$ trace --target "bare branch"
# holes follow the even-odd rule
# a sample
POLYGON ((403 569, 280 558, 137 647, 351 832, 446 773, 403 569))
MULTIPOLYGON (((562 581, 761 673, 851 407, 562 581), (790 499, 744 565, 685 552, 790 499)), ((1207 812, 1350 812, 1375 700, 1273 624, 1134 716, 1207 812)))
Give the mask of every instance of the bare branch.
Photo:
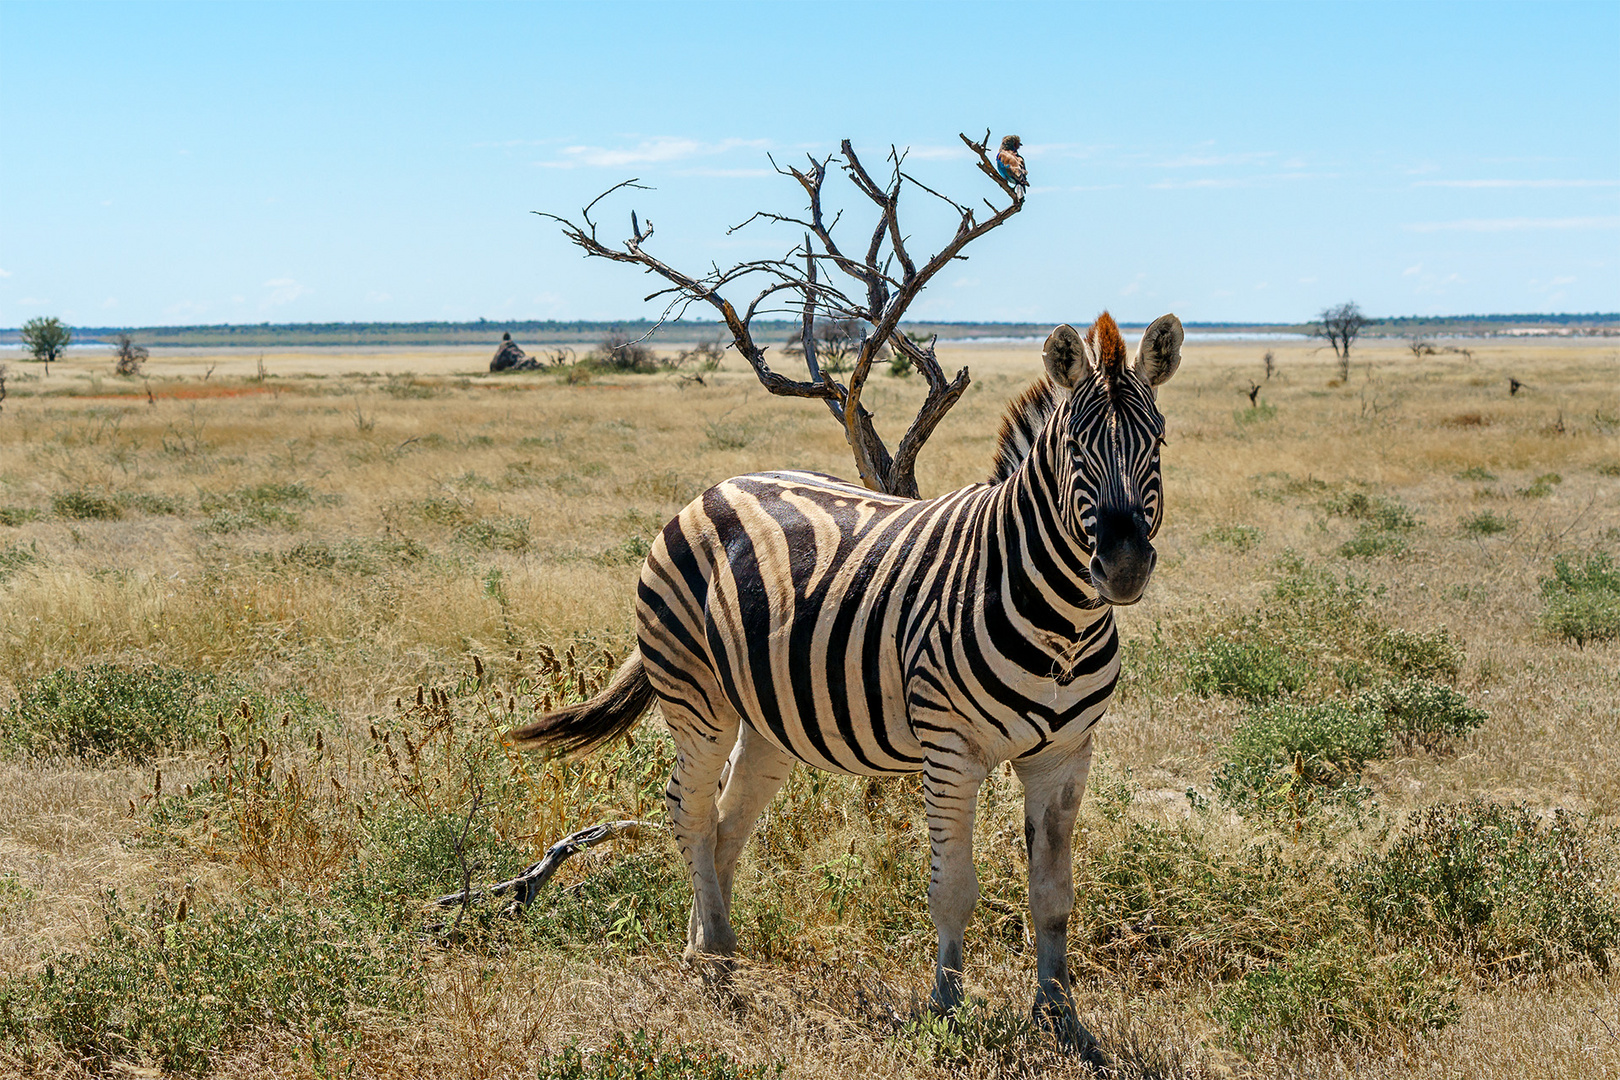
POLYGON ((561 224, 566 238, 591 256, 637 265, 668 283, 647 297, 668 301, 658 325, 685 314, 693 303, 714 308, 762 385, 774 395, 822 399, 843 428, 862 481, 874 489, 916 496, 915 463, 919 450, 969 384, 966 368, 947 381, 930 342, 925 349, 897 329, 921 290, 970 243, 1021 211, 1025 195, 998 174, 988 153, 989 131, 981 142, 959 136, 976 157, 976 165, 1008 198, 1000 209, 986 199, 987 215, 981 222, 975 210, 921 182, 903 169, 907 154, 891 144, 887 159, 893 169, 885 185, 870 174, 849 140, 841 141, 840 155, 810 156, 802 168, 770 161, 777 174, 795 179, 809 202, 804 215, 758 210, 728 231, 728 235, 756 222, 794 226, 804 237, 781 258, 749 260, 694 276, 674 268, 646 250, 654 228, 631 210, 631 236, 617 249, 601 242, 592 213, 606 196, 625 188, 646 189, 636 180, 622 181, 585 206, 579 224, 549 213, 536 212, 561 224), (886 347, 896 350, 924 375, 929 392, 892 458, 861 399, 875 361, 886 347), (846 252, 833 236, 843 214, 828 222, 822 198, 829 167, 836 159, 853 185, 879 210, 860 259, 846 252), (939 251, 920 265, 913 257, 900 218, 899 204, 908 183, 949 204, 958 214, 957 227, 939 251), (796 314, 808 382, 773 371, 751 333, 755 316, 766 313, 796 314), (862 326, 847 387, 832 378, 819 345, 853 340, 840 324, 852 319, 862 326), (724 294, 756 274, 765 279, 741 314, 724 294), (821 343, 818 328, 837 328, 821 343), (773 298, 790 296, 795 300, 778 305, 773 298), (840 280, 859 286, 843 292, 840 280), (823 275, 823 262, 838 272, 823 275))

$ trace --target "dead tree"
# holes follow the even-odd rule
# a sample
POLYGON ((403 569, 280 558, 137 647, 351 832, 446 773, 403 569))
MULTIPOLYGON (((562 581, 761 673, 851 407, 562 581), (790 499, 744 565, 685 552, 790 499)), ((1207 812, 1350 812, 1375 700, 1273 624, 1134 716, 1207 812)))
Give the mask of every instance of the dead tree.
POLYGON ((0 362, 0 409, 3 409, 3 402, 7 396, 6 385, 6 379, 8 372, 8 366, 0 362))
POLYGON ((135 377, 141 375, 144 364, 149 357, 149 351, 143 346, 136 344, 132 336, 125 331, 115 337, 115 370, 118 375, 126 377, 135 377))
POLYGON ((1322 310, 1311 331, 1312 335, 1327 338, 1338 359, 1341 379, 1348 382, 1351 346, 1362 329, 1369 321, 1353 301, 1322 310))
POLYGON ((849 140, 843 140, 839 154, 809 159, 803 168, 773 164, 779 174, 796 180, 809 200, 804 217, 757 211, 730 232, 760 221, 803 229, 803 239, 780 258, 753 260, 695 275, 677 269, 646 251, 654 227, 631 212, 631 234, 620 250, 601 241, 591 212, 602 199, 622 189, 646 189, 635 178, 613 186, 583 209, 579 223, 541 211, 535 212, 560 223, 566 237, 589 255, 638 266, 670 283, 646 297, 668 300, 661 322, 681 315, 694 304, 707 304, 719 314, 735 348, 770 394, 822 400, 845 432, 861 481, 870 489, 917 498, 915 463, 921 448, 970 383, 966 367, 948 380, 935 357, 934 343, 917 344, 900 331, 901 319, 926 285, 970 244, 1023 209, 1024 193, 999 176, 991 158, 989 131, 979 142, 960 135, 980 170, 1007 200, 1003 207, 984 200, 987 216, 927 186, 905 171, 905 153, 891 146, 889 175, 881 184, 862 163, 849 140), (887 347, 902 355, 927 379, 927 396, 891 454, 860 400, 874 362, 887 347), (907 183, 946 202, 958 214, 957 228, 936 254, 918 265, 900 220, 900 202, 907 183), (862 248, 845 248, 834 234, 843 214, 825 214, 823 186, 834 162, 877 211, 862 248), (756 315, 787 312, 802 323, 800 342, 809 379, 799 380, 772 369, 750 327, 756 315), (820 363, 821 323, 853 319, 861 329, 847 383, 835 379, 820 363), (739 308, 723 293, 760 287, 745 307, 739 308))

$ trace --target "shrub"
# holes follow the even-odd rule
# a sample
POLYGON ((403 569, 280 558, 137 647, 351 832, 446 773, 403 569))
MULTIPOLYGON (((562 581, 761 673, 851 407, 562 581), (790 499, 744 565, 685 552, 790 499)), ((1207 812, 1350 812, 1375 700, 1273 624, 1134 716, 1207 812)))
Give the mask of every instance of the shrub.
POLYGON ((39 512, 30 508, 10 506, 0 506, 0 526, 13 527, 18 527, 41 516, 39 512))
POLYGON ((1201 538, 1205 543, 1214 543, 1229 547, 1240 552, 1247 552, 1258 545, 1263 535, 1260 529, 1252 526, 1240 525, 1227 525, 1206 531, 1201 538))
POLYGON ((1437 977, 1430 960, 1417 950, 1406 949, 1387 955, 1369 955, 1363 942, 1335 941, 1290 953, 1285 959, 1251 973, 1221 993, 1214 1011, 1244 1050, 1311 1040, 1366 1040, 1392 1028, 1402 1032, 1441 1028, 1457 1018, 1456 981, 1437 977))
POLYGON ((115 497, 120 507, 133 509, 146 514, 157 516, 173 516, 184 513, 184 506, 180 501, 167 496, 150 493, 120 492, 115 497))
POLYGON ((1310 705, 1291 702, 1275 703, 1252 714, 1234 733, 1224 751, 1224 759, 1212 778, 1224 801, 1234 806, 1301 811, 1308 809, 1324 794, 1356 796, 1349 788, 1359 777, 1367 761, 1380 757, 1387 749, 1387 736, 1381 717, 1363 700, 1336 699, 1310 705))
POLYGON ((1152 983, 1236 978, 1260 965, 1279 960, 1303 943, 1332 936, 1353 917, 1340 896, 1304 863, 1289 861, 1278 843, 1250 843, 1235 853, 1215 849, 1192 820, 1168 825, 1129 820, 1117 828, 1093 828, 1076 836, 1082 847, 1075 860, 1076 904, 1070 947, 1071 962, 1152 983))
POLYGON ((0 548, 0 583, 8 580, 17 570, 40 561, 37 546, 32 544, 26 547, 19 544, 0 548))
POLYGON ((988 1067, 996 1076, 1011 1071, 1016 1075, 1024 1073, 1016 1068, 1026 1056, 1040 1047, 1043 1038, 1024 1011, 1005 1007, 993 1008, 981 999, 970 998, 949 1016, 939 1016, 929 1010, 907 1021, 898 1033, 896 1041, 906 1046, 921 1064, 952 1069, 963 1069, 971 1064, 981 1069, 988 1067))
POLYGON ((587 359, 595 365, 603 369, 617 372, 648 373, 656 371, 658 367, 656 356, 652 348, 643 341, 618 331, 614 331, 605 337, 587 359))
POLYGON ((1551 494, 1553 487, 1562 481, 1561 475, 1557 473, 1548 473, 1537 476, 1528 486, 1518 489, 1516 494, 1525 498, 1541 498, 1551 494))
POLYGON ((1372 928, 1420 947, 1444 949, 1485 968, 1503 973, 1548 972, 1583 960, 1607 972, 1610 951, 1620 945, 1620 904, 1613 895, 1614 839, 1559 809, 1545 820, 1524 806, 1473 801, 1433 807, 1410 815, 1403 834, 1388 851, 1363 861, 1350 872, 1345 885, 1372 928))
POLYGON ((55 494, 52 499, 52 511, 60 517, 76 520, 115 520, 122 517, 122 510, 116 501, 111 497, 87 490, 77 490, 55 494))
POLYGON ((1188 650, 1184 659, 1187 688, 1204 696, 1223 694, 1254 702, 1261 702, 1297 692, 1308 683, 1311 673, 1309 665, 1283 646, 1257 637, 1252 627, 1246 627, 1226 636, 1214 636, 1188 650))
POLYGON ((504 516, 496 518, 481 518, 467 523, 457 530, 455 539, 469 546, 489 550, 520 552, 527 550, 530 543, 530 520, 521 516, 504 516))
POLYGON ((1460 481, 1483 482, 1491 482, 1497 480, 1498 476, 1482 466, 1472 466, 1456 475, 1456 479, 1460 481))
POLYGON ((1340 545, 1336 550, 1342 558, 1371 558, 1397 555, 1405 551, 1407 543, 1404 537, 1397 533, 1381 529, 1374 526, 1363 524, 1358 529, 1354 537, 1340 545))
POLYGON ((649 1036, 643 1029, 628 1035, 619 1031, 603 1049, 582 1050, 573 1044, 564 1048, 559 1055, 541 1064, 537 1080, 764 1080, 768 1077, 780 1077, 787 1068, 783 1059, 769 1065, 745 1065, 735 1061, 722 1051, 676 1044, 666 1050, 661 1035, 649 1036))
POLYGON ((215 674, 151 666, 130 669, 102 663, 79 669, 59 669, 31 683, 24 683, 3 714, 3 739, 30 752, 81 755, 117 755, 144 760, 164 749, 183 749, 202 743, 222 715, 264 716, 276 709, 292 712, 307 721, 326 717, 326 709, 300 694, 272 698, 215 674))
POLYGON ((1326 508, 1329 513, 1367 522, 1377 530, 1386 531, 1404 531, 1416 528, 1420 523, 1413 513, 1400 503, 1359 492, 1350 492, 1327 501, 1326 508))
POLYGON ((1370 651, 1373 658, 1396 674, 1454 680, 1460 672, 1465 657, 1462 647, 1452 639, 1448 628, 1442 626, 1428 633, 1416 632, 1395 628, 1387 629, 1375 634, 1370 651))
POLYGON ((1454 739, 1464 737, 1489 718, 1487 713, 1470 705, 1466 697, 1449 685, 1420 678, 1414 678, 1398 683, 1388 683, 1363 695, 1363 700, 1376 711, 1387 734, 1407 751, 1415 746, 1432 751, 1442 748, 1454 739))
POLYGON ((1517 525, 1517 521, 1512 515, 1506 514, 1499 515, 1489 509, 1459 520, 1459 528, 1466 535, 1480 537, 1496 535, 1509 531, 1517 525))
POLYGON ((1553 574, 1540 582, 1544 607, 1540 620, 1545 629, 1583 646, 1588 642, 1609 640, 1620 636, 1620 569, 1608 553, 1598 552, 1579 564, 1564 555, 1555 559, 1553 574))
POLYGON ((215 1055, 248 1033, 272 1026, 302 1033, 317 1025, 336 1030, 348 1029, 353 1008, 409 1009, 421 998, 419 970, 409 941, 380 942, 324 907, 259 906, 245 910, 194 910, 181 922, 160 903, 140 913, 126 911, 111 894, 104 910, 104 928, 83 954, 56 956, 41 972, 0 985, 0 1044, 26 1061, 37 1059, 43 1044, 52 1044, 99 1071, 133 1058, 151 1060, 166 1071, 205 1074, 215 1055))

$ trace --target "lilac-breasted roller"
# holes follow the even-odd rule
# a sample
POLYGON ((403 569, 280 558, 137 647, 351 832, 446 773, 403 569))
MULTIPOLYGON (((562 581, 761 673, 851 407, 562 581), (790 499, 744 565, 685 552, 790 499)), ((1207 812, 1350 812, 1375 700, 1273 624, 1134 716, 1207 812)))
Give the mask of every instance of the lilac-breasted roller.
POLYGON ((997 171, 1001 177, 1017 187, 1021 192, 1028 187, 1027 171, 1024 160, 1020 154, 1021 141, 1018 135, 1008 135, 1002 140, 1000 149, 995 160, 997 171))

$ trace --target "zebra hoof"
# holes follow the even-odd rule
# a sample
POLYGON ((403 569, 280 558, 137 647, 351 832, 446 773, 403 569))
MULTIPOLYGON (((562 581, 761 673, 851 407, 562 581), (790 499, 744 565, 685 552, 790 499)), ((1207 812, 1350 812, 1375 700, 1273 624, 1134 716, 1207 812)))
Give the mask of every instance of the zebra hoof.
POLYGON ((1112 1076, 1112 1061, 1101 1051, 1099 1042, 1079 1021, 1072 1009, 1064 1010, 1044 1007, 1044 1003, 1038 1001, 1033 1011, 1033 1018, 1038 1026, 1052 1035, 1061 1049, 1077 1057, 1085 1064, 1103 1076, 1112 1076))

